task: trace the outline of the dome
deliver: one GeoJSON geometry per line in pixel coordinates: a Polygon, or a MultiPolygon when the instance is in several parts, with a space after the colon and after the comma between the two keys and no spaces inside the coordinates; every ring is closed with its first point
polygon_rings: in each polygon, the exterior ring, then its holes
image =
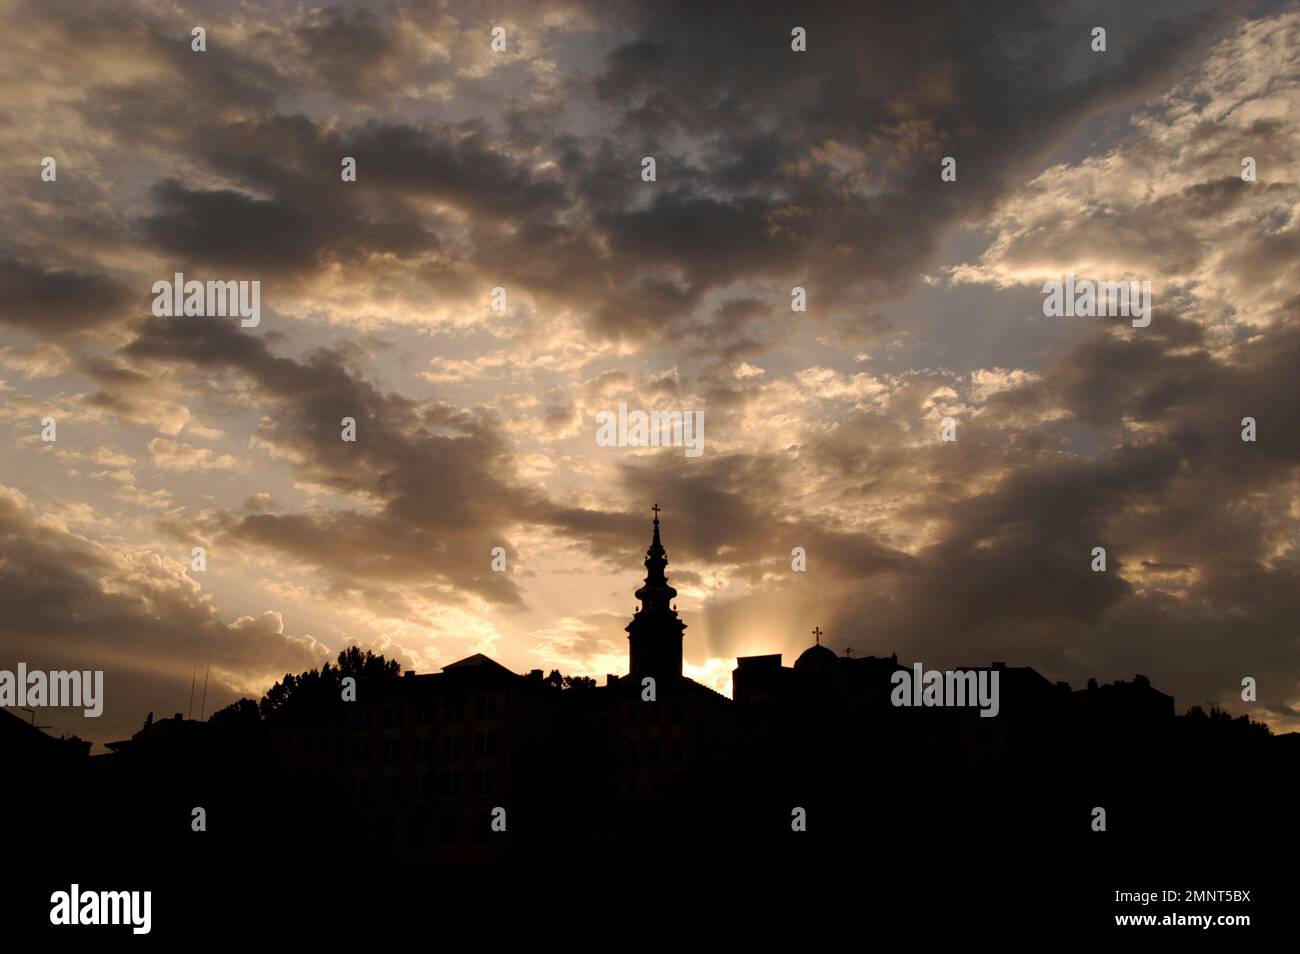
{"type": "Polygon", "coordinates": [[[837,658],[834,652],[826,647],[818,644],[805,650],[797,659],[794,664],[794,668],[798,670],[810,669],[814,670],[827,669],[834,665],[837,658]]]}

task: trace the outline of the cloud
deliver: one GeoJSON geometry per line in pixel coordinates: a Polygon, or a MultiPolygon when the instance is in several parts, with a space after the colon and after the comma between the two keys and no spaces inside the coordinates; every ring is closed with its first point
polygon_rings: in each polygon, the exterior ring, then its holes
{"type": "Polygon", "coordinates": [[[229,455],[219,454],[208,448],[202,448],[183,442],[179,442],[164,438],[153,438],[148,445],[154,466],[164,470],[183,471],[227,470],[237,467],[237,461],[229,455]]]}
{"type": "Polygon", "coordinates": [[[121,319],[132,299],[129,289],[120,282],[100,274],[69,269],[53,269],[16,259],[0,259],[0,322],[52,337],[62,337],[90,329],[121,319]]]}
{"type": "Polygon", "coordinates": [[[106,545],[49,520],[21,492],[0,486],[0,538],[5,542],[0,567],[0,598],[14,609],[0,624],[7,668],[21,661],[40,669],[104,669],[106,701],[104,715],[99,720],[65,719],[66,713],[52,709],[48,716],[62,720],[57,728],[101,742],[130,735],[143,722],[145,711],[169,699],[181,709],[193,667],[213,663],[213,685],[208,693],[211,707],[223,704],[249,684],[268,684],[273,677],[319,664],[327,653],[312,637],[287,635],[278,612],[226,622],[183,565],[150,551],[106,545]]]}
{"type": "Polygon", "coordinates": [[[24,385],[0,384],[13,439],[14,483],[32,498],[5,497],[15,577],[0,574],[20,647],[106,659],[135,708],[185,702],[184,676],[210,655],[223,699],[324,658],[324,647],[285,622],[306,617],[322,642],[362,638],[426,667],[468,650],[608,670],[624,646],[611,601],[634,590],[650,501],[658,500],[688,629],[687,661],[716,682],[735,653],[801,650],[818,624],[834,646],[956,664],[1005,658],[1075,682],[1146,674],[1185,705],[1210,697],[1233,706],[1242,674],[1260,678],[1259,716],[1297,725],[1294,375],[1297,341],[1295,78],[1284,69],[1300,18],[1231,4],[1016,4],[998,12],[958,4],[922,17],[893,3],[803,5],[809,52],[789,50],[790,13],[744,3],[525,4],[501,8],[511,52],[492,54],[486,17],[438,4],[203,12],[211,49],[194,55],[175,17],[56,4],[15,4],[0,49],[13,67],[0,115],[0,152],[22,175],[0,217],[0,360],[24,385]],[[1154,279],[1157,311],[1149,328],[1042,320],[1036,289],[1067,272],[1154,279]],[[616,401],[704,410],[709,441],[704,457],[594,447],[592,413],[616,401]],[[263,281],[264,324],[149,318],[149,286],[178,270],[190,277],[263,281]],[[222,546],[226,614],[156,547],[154,537],[222,546]],[[1104,56],[1088,50],[1091,26],[1123,20],[1104,56]],[[35,442],[32,421],[58,416],[58,451],[35,442]],[[31,157],[59,156],[59,182],[40,183],[31,157]],[[512,573],[490,571],[494,545],[507,547],[512,573]],[[958,419],[957,442],[937,441],[939,419],[958,419]],[[808,313],[789,310],[794,284],[808,289],[808,313]],[[1243,416],[1257,418],[1259,441],[1238,439],[1243,416]],[[957,158],[957,182],[938,180],[943,156],[957,158]],[[1109,551],[1105,575],[1088,568],[1096,545],[1109,551]],[[340,180],[341,157],[357,159],[357,182],[340,180]],[[657,158],[658,182],[640,180],[645,155],[657,158]],[[1245,155],[1257,159],[1258,182],[1240,181],[1245,155]],[[808,573],[790,569],[794,546],[807,549],[808,573]],[[142,460],[156,464],[148,488],[135,481],[142,460]],[[487,307],[496,286],[509,294],[505,312],[487,307]],[[357,421],[357,441],[341,441],[342,418],[357,421]]]}

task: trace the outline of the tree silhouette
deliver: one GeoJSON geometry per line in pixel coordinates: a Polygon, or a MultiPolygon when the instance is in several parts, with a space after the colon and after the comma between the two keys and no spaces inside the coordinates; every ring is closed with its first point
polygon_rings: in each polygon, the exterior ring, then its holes
{"type": "Polygon", "coordinates": [[[208,719],[208,723],[234,728],[248,728],[261,725],[262,717],[257,703],[249,698],[242,698],[237,701],[213,713],[208,719]]]}
{"type": "Polygon", "coordinates": [[[288,673],[270,688],[258,704],[262,717],[269,721],[282,721],[313,717],[342,702],[342,679],[349,677],[355,678],[359,692],[382,692],[386,686],[400,678],[401,668],[399,662],[352,645],[338,655],[336,666],[327,662],[318,670],[309,670],[296,676],[288,673]]]}
{"type": "Polygon", "coordinates": [[[549,689],[564,690],[595,688],[596,683],[593,677],[563,675],[557,670],[552,670],[549,675],[545,678],[544,683],[549,689]]]}

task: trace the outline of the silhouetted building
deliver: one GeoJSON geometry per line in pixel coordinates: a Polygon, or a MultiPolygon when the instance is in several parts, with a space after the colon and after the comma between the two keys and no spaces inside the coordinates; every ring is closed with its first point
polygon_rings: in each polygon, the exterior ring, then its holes
{"type": "Polygon", "coordinates": [[[0,709],[0,751],[4,752],[7,758],[33,771],[47,771],[52,768],[73,766],[88,756],[92,744],[75,736],[59,738],[51,736],[31,723],[4,709],[0,709]]]}
{"type": "Polygon", "coordinates": [[[956,667],[976,683],[997,684],[997,715],[985,716],[981,705],[895,705],[892,690],[915,673],[896,656],[838,656],[819,639],[786,667],[781,654],[740,657],[733,672],[733,700],[683,675],[684,622],[677,615],[656,505],[638,607],[628,625],[628,674],[608,676],[605,685],[513,671],[478,653],[428,674],[359,670],[356,701],[342,702],[336,681],[302,679],[290,693],[207,722],[149,719],[131,739],[109,744],[110,755],[86,759],[87,744],[53,739],[7,713],[0,717],[0,742],[23,763],[75,766],[46,776],[54,791],[96,791],[98,828],[133,845],[140,835],[173,838],[197,805],[206,808],[219,836],[209,843],[237,853],[282,836],[302,852],[330,853],[337,842],[372,859],[412,863],[477,862],[517,857],[544,858],[563,847],[642,846],[660,857],[673,845],[728,842],[730,851],[800,851],[808,839],[790,841],[792,813],[815,819],[808,829],[868,840],[876,849],[913,832],[1087,830],[1078,822],[1096,805],[1106,805],[1117,823],[1150,832],[1177,826],[1168,789],[1196,763],[1198,747],[1213,739],[1221,762],[1240,752],[1266,753],[1277,790],[1291,776],[1298,736],[1272,738],[1262,727],[1215,712],[1174,719],[1173,698],[1154,689],[1145,676],[1074,692],[1025,666],[956,667]]]}

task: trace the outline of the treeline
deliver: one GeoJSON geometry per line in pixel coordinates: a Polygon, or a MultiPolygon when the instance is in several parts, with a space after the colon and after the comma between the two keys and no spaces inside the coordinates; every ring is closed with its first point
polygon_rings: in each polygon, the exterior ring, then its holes
{"type": "MultiPolygon", "coordinates": [[[[401,678],[399,661],[386,659],[383,655],[352,646],[339,653],[336,665],[326,662],[322,667],[297,674],[287,673],[258,700],[243,698],[215,712],[209,719],[211,723],[235,727],[308,720],[342,702],[343,679],[353,677],[357,686],[367,686],[368,694],[381,695],[385,687],[401,678]]],[[[595,689],[596,683],[592,677],[563,675],[556,669],[543,679],[544,686],[555,691],[595,689]]]]}

